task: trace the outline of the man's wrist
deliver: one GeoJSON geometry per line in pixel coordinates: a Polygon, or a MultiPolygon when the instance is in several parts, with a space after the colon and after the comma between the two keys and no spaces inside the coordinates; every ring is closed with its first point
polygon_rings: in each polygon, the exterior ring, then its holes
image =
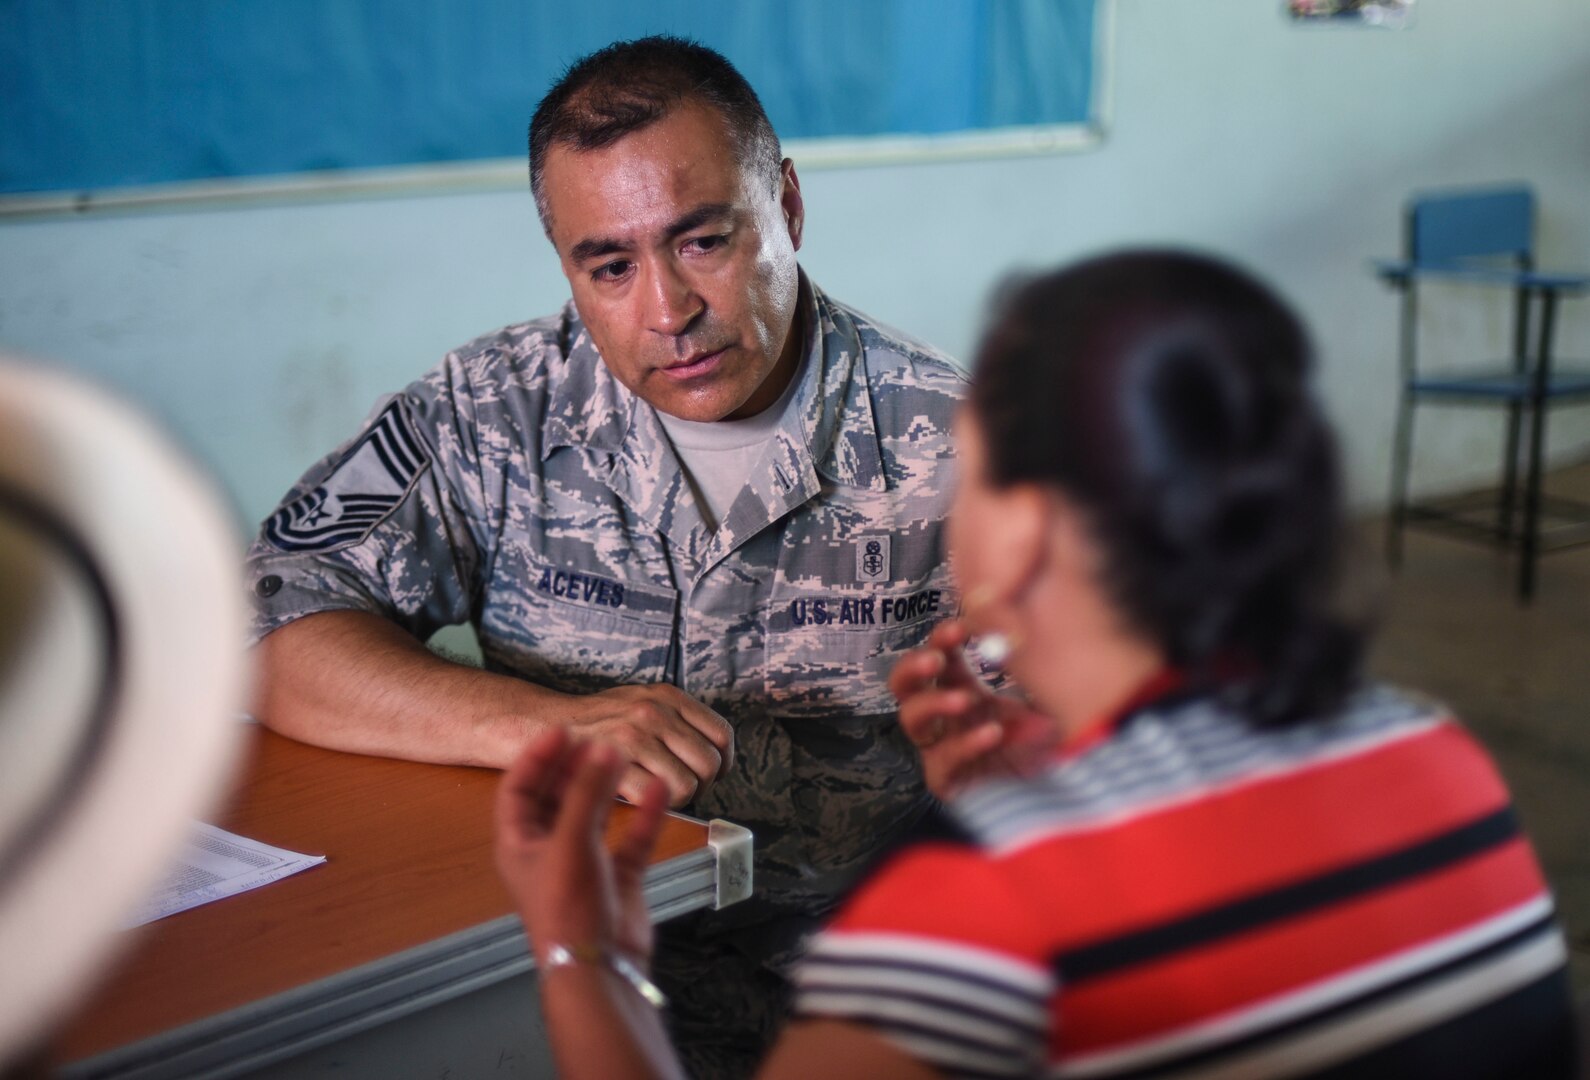
{"type": "Polygon", "coordinates": [[[566,708],[580,700],[578,695],[567,695],[516,676],[492,674],[499,681],[499,695],[491,711],[477,721],[477,736],[492,768],[505,768],[515,760],[528,741],[547,728],[568,725],[566,708]]]}

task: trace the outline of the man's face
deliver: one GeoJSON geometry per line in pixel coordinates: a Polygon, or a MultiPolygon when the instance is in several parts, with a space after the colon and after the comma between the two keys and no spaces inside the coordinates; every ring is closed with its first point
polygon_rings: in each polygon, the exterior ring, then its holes
{"type": "Polygon", "coordinates": [[[752,416],[776,401],[796,366],[800,344],[791,330],[798,297],[797,259],[804,209],[792,163],[785,161],[779,190],[741,164],[739,151],[724,118],[710,107],[687,103],[653,124],[598,150],[582,151],[557,144],[547,155],[542,176],[553,240],[582,319],[612,374],[633,392],[663,412],[698,422],[752,416]]]}

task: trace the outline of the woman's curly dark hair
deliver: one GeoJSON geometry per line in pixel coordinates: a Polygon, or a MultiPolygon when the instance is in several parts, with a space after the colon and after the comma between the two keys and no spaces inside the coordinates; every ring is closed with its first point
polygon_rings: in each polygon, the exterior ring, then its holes
{"type": "Polygon", "coordinates": [[[1131,622],[1199,685],[1222,684],[1255,723],[1280,725],[1335,705],[1357,679],[1366,637],[1363,628],[1338,613],[1335,602],[1344,522],[1334,437],[1309,387],[1312,353],[1303,325],[1275,294],[1244,272],[1205,256],[1148,249],[1103,256],[1030,280],[1006,298],[980,348],[971,400],[988,442],[990,481],[999,485],[1030,481],[1056,486],[1083,511],[1103,551],[1105,586],[1131,622]]]}

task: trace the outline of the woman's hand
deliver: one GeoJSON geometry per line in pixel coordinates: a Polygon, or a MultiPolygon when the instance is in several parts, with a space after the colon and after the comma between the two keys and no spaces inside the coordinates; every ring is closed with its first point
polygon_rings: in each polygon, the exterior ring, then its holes
{"type": "Polygon", "coordinates": [[[936,626],[925,645],[905,654],[896,664],[890,676],[890,690],[900,703],[899,716],[902,727],[921,753],[927,787],[941,799],[948,799],[973,781],[984,777],[1029,775],[1048,760],[1061,735],[1055,723],[1018,699],[994,694],[968,665],[964,650],[970,636],[963,621],[951,618],[936,626]]]}
{"type": "Polygon", "coordinates": [[[662,823],[667,787],[654,779],[647,787],[622,836],[610,848],[603,838],[620,776],[628,764],[614,748],[604,743],[574,740],[565,729],[554,728],[533,737],[501,779],[496,800],[496,862],[499,873],[522,916],[538,961],[545,961],[545,950],[557,943],[577,952],[620,952],[644,969],[651,953],[652,929],[642,892],[643,875],[662,823]]]}

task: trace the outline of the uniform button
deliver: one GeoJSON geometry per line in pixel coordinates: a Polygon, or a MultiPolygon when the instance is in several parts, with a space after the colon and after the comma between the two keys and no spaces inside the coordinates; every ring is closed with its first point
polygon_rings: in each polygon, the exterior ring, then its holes
{"type": "Polygon", "coordinates": [[[279,575],[271,574],[263,577],[256,583],[255,590],[257,595],[264,598],[272,597],[279,591],[283,583],[279,575]]]}

